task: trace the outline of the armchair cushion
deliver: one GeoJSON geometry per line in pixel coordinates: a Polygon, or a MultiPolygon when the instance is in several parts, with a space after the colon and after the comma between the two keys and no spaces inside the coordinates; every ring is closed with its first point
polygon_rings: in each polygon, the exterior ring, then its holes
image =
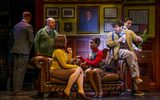
{"type": "Polygon", "coordinates": [[[102,79],[102,82],[113,81],[118,81],[120,79],[119,74],[113,73],[105,72],[105,74],[102,79]]]}
{"type": "Polygon", "coordinates": [[[49,81],[48,82],[48,83],[53,84],[59,84],[66,85],[67,83],[68,82],[57,79],[53,77],[51,77],[49,81]]]}

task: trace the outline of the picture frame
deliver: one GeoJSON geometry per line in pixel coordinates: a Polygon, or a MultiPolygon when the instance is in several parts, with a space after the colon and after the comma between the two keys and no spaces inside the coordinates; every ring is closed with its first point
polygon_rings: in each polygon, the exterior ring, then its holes
{"type": "Polygon", "coordinates": [[[49,17],[54,18],[59,18],[59,8],[57,7],[47,7],[46,10],[46,17],[49,18],[49,17]]]}
{"type": "Polygon", "coordinates": [[[139,31],[137,32],[142,33],[143,33],[146,28],[148,31],[149,27],[148,29],[149,25],[149,9],[129,9],[128,12],[128,17],[132,19],[133,21],[133,25],[139,25],[139,31]]]}
{"type": "Polygon", "coordinates": [[[118,16],[117,12],[118,14],[117,9],[116,7],[105,7],[103,10],[104,14],[104,18],[117,18],[117,14],[118,16]]]}
{"type": "Polygon", "coordinates": [[[129,18],[132,18],[133,22],[133,24],[148,24],[149,20],[149,10],[147,9],[130,9],[129,8],[128,13],[129,18]]]}
{"type": "Polygon", "coordinates": [[[67,32],[72,32],[73,30],[73,23],[71,22],[64,22],[64,31],[67,32]]]}
{"type": "Polygon", "coordinates": [[[114,31],[114,26],[113,28],[114,21],[104,21],[104,32],[109,32],[114,31]]]}
{"type": "Polygon", "coordinates": [[[80,34],[99,34],[99,11],[100,7],[98,6],[78,6],[77,9],[77,33],[80,34]]]}
{"type": "Polygon", "coordinates": [[[62,6],[61,11],[62,18],[74,18],[75,16],[75,8],[73,7],[63,7],[62,6]]]}

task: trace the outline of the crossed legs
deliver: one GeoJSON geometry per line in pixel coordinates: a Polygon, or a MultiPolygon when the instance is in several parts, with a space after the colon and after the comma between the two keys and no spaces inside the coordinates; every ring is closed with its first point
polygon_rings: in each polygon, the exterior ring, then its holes
{"type": "Polygon", "coordinates": [[[83,74],[84,75],[82,70],[79,66],[78,68],[64,69],[59,69],[52,71],[51,69],[51,75],[56,78],[64,81],[68,81],[67,85],[64,91],[66,95],[70,96],[68,95],[70,95],[70,91],[74,83],[77,82],[78,86],[78,92],[82,94],[84,94],[83,83],[83,76],[84,78],[83,74]]]}

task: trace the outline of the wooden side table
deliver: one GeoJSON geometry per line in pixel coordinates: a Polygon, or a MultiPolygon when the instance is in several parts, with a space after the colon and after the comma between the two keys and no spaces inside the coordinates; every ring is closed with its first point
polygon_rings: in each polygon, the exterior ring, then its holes
{"type": "Polygon", "coordinates": [[[152,65],[153,67],[152,60],[152,51],[150,50],[143,50],[145,51],[136,52],[136,53],[138,60],[140,70],[140,74],[143,81],[143,82],[139,84],[140,91],[141,90],[148,91],[150,90],[150,78],[152,70],[152,65]]]}

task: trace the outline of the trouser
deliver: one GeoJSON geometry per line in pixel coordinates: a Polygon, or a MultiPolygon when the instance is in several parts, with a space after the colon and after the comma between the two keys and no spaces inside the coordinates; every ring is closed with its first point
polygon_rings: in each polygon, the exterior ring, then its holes
{"type": "Polygon", "coordinates": [[[13,87],[15,92],[21,91],[23,88],[23,83],[25,75],[28,65],[29,59],[29,55],[23,54],[13,54],[14,59],[13,57],[14,64],[13,73],[13,87]]]}
{"type": "Polygon", "coordinates": [[[139,66],[138,65],[137,58],[134,52],[130,51],[126,49],[120,49],[119,52],[119,58],[126,59],[131,75],[132,79],[132,84],[134,90],[137,90],[138,89],[138,85],[133,79],[135,77],[139,77],[140,75],[139,66]]]}

